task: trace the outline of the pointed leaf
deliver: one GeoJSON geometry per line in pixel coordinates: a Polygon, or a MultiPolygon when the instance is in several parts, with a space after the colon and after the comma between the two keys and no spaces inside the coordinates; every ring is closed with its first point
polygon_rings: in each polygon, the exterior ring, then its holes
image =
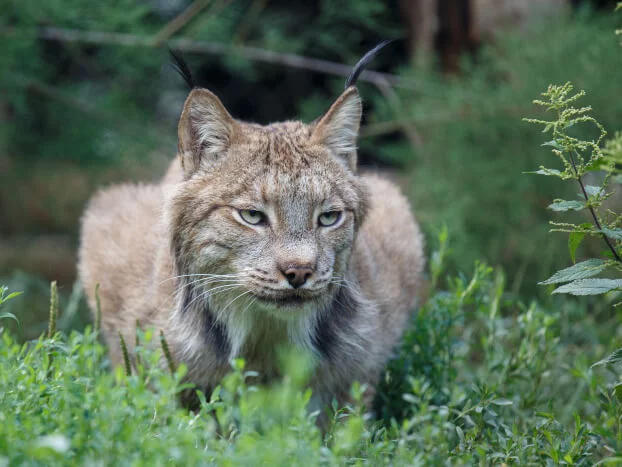
{"type": "Polygon", "coordinates": [[[5,301],[9,300],[10,299],[14,298],[21,295],[23,293],[21,292],[13,292],[3,299],[5,301]]]}
{"type": "Polygon", "coordinates": [[[585,203],[578,201],[572,201],[562,200],[553,203],[547,207],[554,211],[562,212],[572,210],[579,211],[585,208],[585,203]]]}
{"type": "Polygon", "coordinates": [[[581,243],[586,234],[583,232],[571,232],[569,236],[568,242],[568,246],[571,258],[574,264],[576,261],[575,254],[578,247],[581,243]]]}
{"type": "Polygon", "coordinates": [[[594,276],[603,271],[606,267],[606,262],[600,259],[589,259],[559,271],[558,271],[548,279],[539,283],[539,285],[544,285],[575,281],[575,280],[588,278],[594,276]]]}
{"type": "Polygon", "coordinates": [[[610,229],[606,227],[602,227],[601,232],[603,233],[609,238],[617,240],[622,240],[622,229],[614,228],[615,229],[610,229]]]}
{"type": "Polygon", "coordinates": [[[564,285],[554,290],[553,293],[566,293],[579,296],[586,295],[596,295],[605,293],[622,288],[622,280],[606,279],[581,279],[564,285]]]}
{"type": "Polygon", "coordinates": [[[0,320],[7,318],[12,319],[21,327],[18,319],[14,314],[7,312],[2,312],[4,313],[0,313],[0,320]]]}
{"type": "Polygon", "coordinates": [[[594,464],[593,463],[594,467],[595,467],[603,465],[618,465],[622,464],[622,457],[617,456],[615,457],[611,457],[605,458],[594,464]]]}
{"type": "Polygon", "coordinates": [[[609,365],[617,363],[621,361],[622,361],[622,348],[620,348],[615,351],[603,359],[595,363],[591,366],[591,368],[602,365],[609,365]]]}
{"type": "Polygon", "coordinates": [[[601,186],[586,185],[584,188],[588,196],[593,196],[600,195],[604,194],[604,190],[601,186]]]}
{"type": "Polygon", "coordinates": [[[561,174],[560,170],[554,169],[549,169],[543,167],[536,171],[526,172],[524,173],[529,174],[536,174],[548,176],[560,176],[561,174]]]}
{"type": "Polygon", "coordinates": [[[512,405],[513,403],[513,401],[508,399],[499,398],[492,401],[491,402],[491,403],[499,406],[503,406],[512,405]]]}
{"type": "Polygon", "coordinates": [[[551,140],[541,144],[543,145],[541,146],[550,146],[561,151],[565,150],[564,149],[557,141],[553,140],[551,140]]]}

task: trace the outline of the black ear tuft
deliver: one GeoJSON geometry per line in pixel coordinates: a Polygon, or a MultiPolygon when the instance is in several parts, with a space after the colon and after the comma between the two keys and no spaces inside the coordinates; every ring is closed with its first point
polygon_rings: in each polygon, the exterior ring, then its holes
{"type": "Polygon", "coordinates": [[[352,71],[346,81],[345,88],[355,85],[357,80],[362,72],[365,68],[377,54],[380,50],[393,41],[391,40],[384,40],[377,45],[371,50],[366,53],[359,61],[354,67],[352,71]]]}
{"type": "Polygon", "coordinates": [[[191,90],[195,88],[196,86],[189,67],[186,61],[180,55],[175,53],[173,50],[169,49],[169,53],[173,62],[172,67],[180,74],[191,90]]]}

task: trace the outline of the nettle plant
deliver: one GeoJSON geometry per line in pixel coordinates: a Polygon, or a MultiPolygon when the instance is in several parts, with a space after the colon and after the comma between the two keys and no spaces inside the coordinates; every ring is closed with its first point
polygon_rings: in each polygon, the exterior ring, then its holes
{"type": "Polygon", "coordinates": [[[581,190],[576,200],[556,199],[548,208],[557,212],[586,211],[590,221],[577,224],[551,221],[552,231],[569,233],[568,242],[569,251],[574,265],[558,271],[540,285],[556,284],[554,294],[595,295],[622,290],[622,279],[616,278],[622,271],[622,215],[607,207],[605,201],[616,193],[611,186],[622,184],[622,132],[617,133],[612,139],[605,141],[607,133],[603,127],[591,114],[591,107],[575,107],[576,102],[585,95],[584,90],[574,93],[572,83],[561,85],[550,85],[542,95],[545,99],[533,101],[556,115],[553,120],[523,119],[528,122],[543,125],[543,132],[551,135],[552,139],[542,144],[552,148],[552,152],[561,160],[563,170],[542,167],[534,173],[576,182],[581,190]],[[592,258],[576,263],[576,251],[584,239],[589,236],[601,237],[607,247],[599,258],[592,258]],[[571,135],[591,129],[596,131],[596,137],[590,140],[571,135]],[[603,179],[598,185],[585,184],[587,178],[591,180],[603,179]]]}
{"type": "MultiPolygon", "coordinates": [[[[563,170],[540,167],[536,174],[574,181],[580,186],[579,200],[567,200],[557,199],[548,207],[554,211],[588,211],[591,221],[578,224],[551,222],[554,232],[569,232],[568,247],[574,265],[559,271],[539,285],[556,285],[553,294],[596,295],[622,291],[622,279],[618,278],[622,269],[622,215],[605,206],[605,201],[615,194],[611,185],[622,185],[622,132],[617,132],[610,140],[604,140],[607,133],[601,124],[590,114],[591,107],[574,107],[575,103],[585,95],[584,90],[573,94],[573,86],[569,83],[562,85],[549,85],[548,90],[542,94],[545,100],[534,100],[535,104],[542,106],[556,115],[554,120],[524,119],[529,122],[544,125],[543,133],[550,133],[553,138],[542,145],[552,146],[552,152],[561,159],[563,170]],[[601,237],[607,247],[599,258],[592,258],[576,263],[575,255],[578,247],[586,236],[601,237]],[[596,139],[586,140],[570,135],[571,128],[587,125],[597,130],[596,139]],[[597,172],[589,178],[597,179],[600,174],[603,181],[598,185],[585,184],[584,179],[592,172],[597,172]]],[[[622,363],[622,347],[606,357],[591,366],[611,366],[622,363]]],[[[613,396],[622,403],[622,382],[613,385],[613,396]]],[[[622,301],[618,301],[615,306],[621,305],[622,301]]]]}

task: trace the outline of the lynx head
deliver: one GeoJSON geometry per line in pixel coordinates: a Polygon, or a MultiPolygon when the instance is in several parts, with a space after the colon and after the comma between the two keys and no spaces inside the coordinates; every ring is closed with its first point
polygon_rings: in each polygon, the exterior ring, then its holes
{"type": "Polygon", "coordinates": [[[234,120],[216,96],[205,89],[192,89],[185,103],[179,124],[179,150],[184,178],[168,206],[173,254],[178,275],[188,275],[179,286],[185,288],[187,306],[193,301],[208,301],[211,309],[226,312],[225,308],[251,307],[248,312],[264,309],[287,320],[299,310],[317,309],[330,300],[344,277],[355,234],[364,217],[366,209],[366,192],[356,173],[356,141],[361,115],[361,103],[357,90],[350,86],[334,103],[324,115],[309,125],[293,121],[262,126],[234,120]]]}

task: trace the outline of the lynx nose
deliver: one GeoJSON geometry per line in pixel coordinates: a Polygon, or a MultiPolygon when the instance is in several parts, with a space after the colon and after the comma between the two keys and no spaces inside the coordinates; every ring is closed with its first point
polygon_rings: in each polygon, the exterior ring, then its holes
{"type": "Polygon", "coordinates": [[[313,268],[306,266],[295,265],[290,264],[285,268],[281,268],[281,271],[289,283],[293,288],[298,288],[305,284],[307,280],[311,277],[313,273],[313,268]]]}

